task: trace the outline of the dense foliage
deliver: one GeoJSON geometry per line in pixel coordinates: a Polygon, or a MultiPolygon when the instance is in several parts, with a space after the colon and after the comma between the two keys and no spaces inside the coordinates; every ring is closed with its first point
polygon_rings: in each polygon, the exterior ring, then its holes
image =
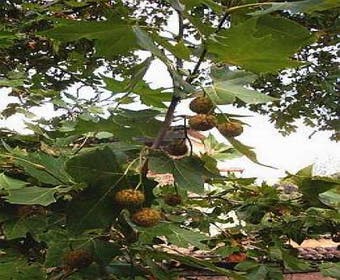
{"type": "MultiPolygon", "coordinates": [[[[279,72],[298,67],[293,76],[305,69],[304,59],[292,58],[303,48],[310,48],[318,39],[317,30],[307,29],[301,17],[308,19],[320,13],[333,13],[339,5],[329,0],[308,0],[297,2],[217,1],[210,0],[188,1],[111,1],[97,0],[75,1],[16,1],[0,2],[0,84],[15,99],[1,113],[5,118],[17,113],[25,114],[30,134],[22,134],[1,128],[0,167],[1,216],[0,265],[0,279],[176,279],[178,271],[169,267],[173,259],[189,267],[202,268],[238,279],[282,279],[282,271],[308,271],[310,264],[297,258],[296,252],[289,244],[289,239],[299,243],[308,238],[326,234],[336,236],[339,225],[339,179],[313,176],[311,166],[287,177],[279,188],[255,184],[255,179],[221,175],[217,167],[219,161],[243,155],[258,164],[254,150],[236,139],[243,131],[242,117],[222,111],[220,105],[236,103],[249,105],[258,110],[258,104],[272,105],[278,102],[280,85],[261,85],[264,79],[276,79],[279,72]],[[152,88],[143,78],[156,59],[165,66],[173,82],[172,88],[152,88]],[[212,133],[203,138],[204,152],[193,154],[188,132],[188,126],[195,130],[206,131],[214,128],[214,133],[221,133],[230,142],[230,146],[217,142],[212,133]],[[208,261],[169,252],[164,245],[207,250],[217,257],[208,261]],[[42,107],[51,103],[58,117],[39,119],[29,111],[34,107],[42,107]],[[178,102],[195,97],[189,107],[193,113],[189,116],[176,110],[178,102]],[[220,267],[221,260],[227,260],[237,266],[230,270],[220,267]],[[271,96],[254,89],[267,87],[276,91],[271,96]],[[211,235],[211,227],[219,228],[218,234],[211,235]],[[168,23],[179,26],[175,33],[168,23]]],[[[332,65],[316,63],[315,69],[300,78],[309,80],[312,71],[330,78],[326,87],[322,80],[313,79],[313,85],[333,89],[332,65]]],[[[319,267],[325,275],[336,276],[340,267],[332,263],[323,263],[319,267]]],[[[319,56],[332,53],[319,52],[319,56]]]]}

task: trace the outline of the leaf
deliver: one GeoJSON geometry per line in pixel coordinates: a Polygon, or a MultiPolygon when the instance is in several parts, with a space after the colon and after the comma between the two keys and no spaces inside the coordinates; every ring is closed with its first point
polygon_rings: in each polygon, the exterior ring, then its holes
{"type": "Polygon", "coordinates": [[[195,193],[202,193],[204,190],[204,183],[203,176],[215,176],[207,170],[204,166],[203,162],[197,158],[193,157],[188,157],[181,159],[173,159],[163,154],[157,154],[149,157],[149,167],[153,172],[161,174],[168,173],[174,174],[173,175],[176,183],[178,187],[195,193]]]}
{"type": "Polygon", "coordinates": [[[133,89],[129,89],[130,82],[126,81],[118,81],[114,79],[108,78],[103,78],[106,84],[106,88],[112,91],[121,93],[126,92],[131,92],[136,94],[140,96],[142,102],[146,105],[151,107],[166,108],[163,102],[168,102],[172,99],[170,93],[166,92],[162,92],[163,88],[157,89],[151,89],[147,83],[143,81],[138,81],[133,87],[133,89]]]}
{"type": "Polygon", "coordinates": [[[66,171],[78,182],[82,182],[86,183],[90,185],[97,185],[105,181],[110,181],[114,182],[114,178],[123,174],[123,173],[118,163],[112,150],[105,146],[104,149],[98,149],[81,154],[70,159],[66,163],[66,171]]]}
{"type": "Polygon", "coordinates": [[[60,187],[50,188],[43,188],[34,186],[32,187],[27,187],[23,189],[16,189],[10,190],[8,191],[8,195],[4,197],[9,203],[16,204],[33,205],[37,204],[38,205],[47,206],[55,202],[56,202],[55,195],[61,188],[60,187]]]}
{"type": "Polygon", "coordinates": [[[329,263],[323,263],[319,266],[321,274],[326,277],[332,277],[336,279],[338,279],[340,274],[340,263],[331,263],[327,262],[329,263]]]}
{"type": "Polygon", "coordinates": [[[48,224],[45,216],[33,216],[31,217],[21,217],[18,219],[11,219],[3,223],[3,230],[4,234],[8,240],[20,238],[25,238],[27,233],[29,233],[35,238],[43,231],[47,229],[48,224]]]}
{"type": "Polygon", "coordinates": [[[68,216],[67,224],[76,232],[80,232],[86,229],[101,228],[105,228],[109,226],[120,211],[118,205],[113,204],[112,192],[117,188],[125,187],[132,183],[132,177],[128,180],[121,168],[114,154],[110,148],[104,146],[104,149],[98,149],[81,154],[69,160],[66,164],[66,169],[75,180],[79,182],[84,182],[90,185],[78,197],[71,201],[67,210],[68,216]]]}
{"type": "MultiPolygon", "coordinates": [[[[327,203],[331,203],[327,198],[327,194],[320,197],[320,194],[325,193],[330,190],[336,187],[340,186],[339,180],[332,178],[317,176],[313,176],[313,164],[302,169],[295,174],[288,177],[291,180],[299,187],[299,190],[302,194],[305,201],[309,206],[320,207],[322,206],[322,198],[327,203]]],[[[337,198],[335,197],[331,199],[336,203],[337,198]]]]}
{"type": "Polygon", "coordinates": [[[319,198],[322,203],[330,207],[332,207],[340,210],[340,186],[335,187],[325,192],[319,194],[319,198]]]}
{"type": "Polygon", "coordinates": [[[149,250],[144,252],[147,254],[158,260],[166,260],[173,259],[178,261],[182,264],[184,264],[190,267],[205,269],[211,271],[218,273],[220,275],[225,275],[231,277],[235,280],[243,280],[247,279],[237,272],[233,272],[233,271],[222,268],[216,266],[212,263],[208,261],[203,260],[188,256],[184,256],[176,254],[172,254],[164,252],[154,251],[149,250]]]}
{"type": "Polygon", "coordinates": [[[180,247],[186,248],[190,245],[192,245],[202,250],[207,249],[207,246],[200,241],[208,240],[210,238],[203,234],[204,233],[197,232],[183,228],[178,227],[174,225],[169,225],[168,227],[171,233],[166,235],[168,241],[171,243],[180,247]]]}
{"type": "Polygon", "coordinates": [[[133,50],[137,49],[137,44],[135,36],[131,26],[119,20],[111,20],[97,22],[93,21],[89,22],[82,21],[64,20],[56,24],[54,28],[38,33],[38,34],[60,42],[72,42],[84,38],[95,41],[95,47],[97,56],[102,56],[110,58],[116,55],[126,54],[133,50]]]}
{"type": "Polygon", "coordinates": [[[303,0],[305,1],[282,2],[277,3],[273,2],[268,5],[267,3],[261,7],[264,9],[250,13],[250,15],[257,16],[266,14],[281,10],[288,10],[293,13],[304,13],[311,14],[309,13],[319,12],[340,7],[340,3],[336,1],[330,0],[303,0]]]}
{"type": "Polygon", "coordinates": [[[305,261],[297,258],[290,253],[285,250],[283,252],[282,250],[283,261],[285,268],[292,271],[305,271],[309,269],[310,267],[310,265],[305,261]]]}
{"type": "Polygon", "coordinates": [[[82,134],[90,132],[102,132],[104,131],[112,133],[117,138],[126,142],[134,142],[136,137],[148,137],[152,138],[156,136],[162,123],[161,121],[154,119],[160,112],[153,110],[142,110],[138,111],[128,110],[121,110],[113,116],[107,119],[100,118],[98,121],[78,120],[73,123],[65,123],[62,129],[67,135],[78,134],[82,134]]]}
{"type": "Polygon", "coordinates": [[[18,36],[10,31],[4,30],[4,26],[3,28],[0,24],[0,48],[6,48],[11,46],[14,40],[18,38],[18,36]]]}
{"type": "Polygon", "coordinates": [[[267,15],[260,17],[253,17],[233,26],[229,29],[221,32],[210,37],[207,45],[209,53],[215,56],[216,61],[240,66],[245,69],[255,73],[262,73],[275,72],[290,67],[290,68],[298,66],[301,63],[290,59],[300,48],[313,42],[313,38],[307,29],[293,21],[283,18],[267,15]]]}
{"type": "Polygon", "coordinates": [[[0,173],[0,189],[10,190],[21,189],[27,186],[28,184],[28,183],[23,181],[6,176],[4,173],[0,173]]]}
{"type": "Polygon", "coordinates": [[[238,70],[233,71],[226,69],[224,70],[215,68],[212,72],[213,85],[205,89],[206,92],[210,98],[213,102],[219,105],[224,104],[230,104],[234,102],[238,99],[248,104],[255,104],[271,102],[277,100],[277,99],[252,89],[244,87],[251,83],[255,80],[257,76],[253,74],[238,70]]]}
{"type": "Polygon", "coordinates": [[[9,261],[1,261],[0,264],[0,279],[7,280],[31,280],[33,279],[38,280],[42,280],[46,279],[45,274],[40,266],[35,263],[36,264],[29,264],[26,260],[22,259],[13,259],[9,261]]]}
{"type": "Polygon", "coordinates": [[[41,182],[46,184],[57,185],[70,183],[70,179],[65,171],[64,167],[65,159],[63,156],[59,157],[54,157],[50,155],[40,152],[34,152],[28,154],[25,156],[14,156],[15,161],[16,165],[22,167],[25,171],[27,173],[41,182]]]}
{"type": "Polygon", "coordinates": [[[254,151],[252,151],[253,148],[249,146],[243,144],[239,141],[232,137],[226,137],[227,140],[231,143],[234,148],[249,159],[253,162],[266,167],[273,168],[275,168],[258,162],[257,157],[254,151]]]}

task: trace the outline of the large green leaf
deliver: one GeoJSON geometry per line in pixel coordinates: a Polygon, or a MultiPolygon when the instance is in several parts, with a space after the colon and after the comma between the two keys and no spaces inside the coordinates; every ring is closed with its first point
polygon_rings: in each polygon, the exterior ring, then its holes
{"type": "Polygon", "coordinates": [[[115,137],[126,142],[134,142],[136,137],[156,137],[162,122],[154,118],[160,113],[154,110],[142,110],[138,111],[126,110],[121,110],[113,116],[107,119],[100,119],[97,121],[79,119],[75,122],[69,123],[65,123],[62,129],[67,135],[78,134],[83,134],[89,132],[103,132],[103,131],[112,133],[115,137]]]}
{"type": "Polygon", "coordinates": [[[30,264],[24,259],[16,259],[12,258],[14,259],[0,261],[0,279],[7,280],[31,280],[33,279],[38,280],[42,280],[46,279],[45,274],[45,273],[40,266],[35,263],[36,264],[30,264]]]}
{"type": "Polygon", "coordinates": [[[16,179],[15,179],[5,175],[4,173],[0,173],[0,189],[11,190],[17,189],[21,189],[27,186],[28,184],[29,183],[16,179]]]}
{"type": "Polygon", "coordinates": [[[319,194],[319,200],[324,204],[330,207],[332,207],[340,210],[340,186],[335,187],[325,192],[319,194]]]}
{"type": "Polygon", "coordinates": [[[237,140],[233,137],[226,137],[227,140],[231,143],[234,148],[249,159],[253,162],[263,166],[273,168],[273,167],[260,163],[257,159],[256,153],[253,151],[253,147],[248,146],[243,144],[239,141],[237,140]]]}
{"type": "Polygon", "coordinates": [[[96,54],[99,56],[110,57],[117,55],[125,54],[137,48],[136,38],[131,26],[123,22],[119,21],[108,20],[108,21],[95,22],[73,21],[62,21],[55,25],[55,27],[46,31],[38,33],[41,35],[61,42],[69,42],[78,40],[84,38],[95,41],[96,54]]]}
{"type": "Polygon", "coordinates": [[[17,35],[9,31],[5,30],[3,30],[3,28],[0,24],[0,48],[5,48],[11,46],[14,40],[17,39],[17,35]]]}
{"type": "Polygon", "coordinates": [[[95,185],[111,181],[114,183],[114,178],[123,174],[121,169],[112,150],[107,147],[103,149],[98,149],[78,155],[72,158],[66,162],[66,170],[77,182],[81,182],[86,183],[90,185],[95,185]]]}
{"type": "Polygon", "coordinates": [[[204,190],[204,176],[208,177],[215,176],[204,167],[204,163],[199,159],[195,157],[188,157],[181,159],[173,159],[163,154],[154,154],[149,159],[149,168],[154,172],[161,174],[165,173],[169,173],[173,174],[175,181],[179,188],[190,191],[196,193],[202,193],[204,190]]]}
{"type": "Polygon", "coordinates": [[[9,193],[5,198],[9,203],[16,204],[33,205],[37,204],[39,205],[46,206],[56,202],[55,195],[61,188],[60,187],[50,188],[43,188],[34,186],[32,187],[27,187],[23,189],[19,189],[9,190],[8,193],[9,193]]]}
{"type": "Polygon", "coordinates": [[[42,183],[54,185],[66,184],[70,183],[70,179],[64,169],[65,157],[54,157],[50,155],[40,152],[33,152],[35,153],[30,153],[25,156],[19,155],[14,157],[16,165],[22,167],[25,171],[27,173],[38,180],[42,183]]]}
{"type": "Polygon", "coordinates": [[[21,217],[17,219],[11,219],[3,223],[3,232],[6,238],[6,239],[11,240],[9,239],[25,238],[27,233],[29,233],[36,239],[37,235],[46,230],[46,229],[48,225],[47,220],[45,216],[37,216],[25,217],[21,217]]]}
{"type": "Polygon", "coordinates": [[[270,102],[277,99],[251,89],[245,87],[253,82],[257,76],[253,74],[238,70],[233,71],[228,69],[215,69],[212,72],[213,85],[205,89],[206,92],[212,101],[217,104],[229,104],[234,102],[236,98],[248,104],[254,104],[270,102]]]}
{"type": "Polygon", "coordinates": [[[299,62],[292,60],[291,57],[302,47],[313,42],[310,32],[302,26],[290,20],[283,18],[267,15],[259,17],[254,17],[232,26],[230,29],[221,32],[216,35],[211,36],[207,44],[209,53],[215,56],[214,59],[218,62],[222,62],[243,67],[245,69],[257,73],[275,72],[285,68],[298,66],[299,62]]]}
{"type": "Polygon", "coordinates": [[[128,92],[130,91],[140,96],[141,101],[146,105],[153,107],[165,108],[164,102],[168,102],[172,99],[170,93],[166,92],[162,92],[163,89],[151,89],[147,83],[143,81],[137,82],[133,87],[133,89],[129,89],[130,82],[126,81],[118,81],[114,79],[108,78],[103,78],[106,84],[107,89],[117,93],[128,92]]]}
{"type": "Polygon", "coordinates": [[[326,277],[332,277],[337,280],[340,274],[340,264],[339,262],[337,263],[323,263],[319,266],[321,274],[326,277]]]}
{"type": "Polygon", "coordinates": [[[112,194],[112,190],[120,187],[121,184],[125,183],[124,179],[124,175],[116,159],[115,155],[110,148],[106,147],[103,149],[98,149],[78,155],[70,159],[66,164],[66,170],[76,181],[88,183],[89,187],[84,191],[74,200],[70,204],[67,210],[68,214],[68,223],[73,230],[77,231],[81,231],[85,229],[100,228],[109,226],[112,222],[114,216],[118,214],[113,201],[112,194]]]}
{"type": "Polygon", "coordinates": [[[271,13],[280,10],[288,10],[294,13],[310,13],[323,11],[335,8],[340,7],[340,2],[332,0],[306,0],[302,1],[284,2],[279,2],[263,3],[262,10],[257,11],[250,14],[256,16],[271,13]]]}

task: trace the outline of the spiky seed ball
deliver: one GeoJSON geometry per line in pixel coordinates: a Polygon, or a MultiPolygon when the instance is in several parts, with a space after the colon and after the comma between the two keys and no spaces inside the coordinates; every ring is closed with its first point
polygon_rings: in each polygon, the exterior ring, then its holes
{"type": "Polygon", "coordinates": [[[208,97],[200,96],[191,101],[190,105],[189,103],[189,108],[194,112],[200,114],[206,114],[210,112],[214,107],[213,103],[212,102],[208,97]]]}
{"type": "Polygon", "coordinates": [[[47,210],[43,207],[38,205],[19,205],[17,209],[17,215],[20,217],[25,217],[38,215],[42,215],[46,214],[47,210]]]}
{"type": "Polygon", "coordinates": [[[239,122],[235,122],[229,121],[231,122],[226,122],[218,125],[217,127],[220,133],[225,136],[228,137],[236,137],[243,133],[243,128],[241,124],[239,122]]]}
{"type": "Polygon", "coordinates": [[[182,156],[188,153],[188,148],[185,142],[186,141],[179,141],[177,142],[172,143],[168,145],[163,149],[169,154],[175,156],[182,156]]]}
{"type": "Polygon", "coordinates": [[[172,206],[176,206],[182,203],[182,197],[180,195],[176,194],[168,194],[164,197],[164,201],[167,205],[172,206]]]}
{"type": "Polygon", "coordinates": [[[91,253],[85,250],[78,249],[80,250],[75,250],[67,252],[64,256],[64,261],[65,265],[71,268],[77,268],[79,269],[88,267],[93,261],[93,257],[91,253]]]}
{"type": "Polygon", "coordinates": [[[137,206],[142,205],[145,200],[145,198],[144,193],[138,190],[130,189],[126,189],[124,190],[118,191],[115,195],[115,200],[120,206],[127,207],[137,206]]]}
{"type": "Polygon", "coordinates": [[[216,125],[217,121],[215,117],[216,116],[204,114],[199,114],[189,118],[189,125],[192,129],[200,131],[205,131],[211,129],[216,125]]]}
{"type": "Polygon", "coordinates": [[[143,227],[151,227],[156,225],[160,222],[161,218],[161,213],[157,210],[150,208],[143,208],[133,214],[131,220],[136,224],[143,227]]]}

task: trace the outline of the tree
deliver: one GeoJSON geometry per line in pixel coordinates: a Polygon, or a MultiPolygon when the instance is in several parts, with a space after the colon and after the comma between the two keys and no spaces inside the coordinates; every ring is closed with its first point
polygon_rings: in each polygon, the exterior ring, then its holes
{"type": "MultiPolygon", "coordinates": [[[[285,243],[290,239],[300,242],[308,237],[324,234],[335,234],[339,224],[338,199],[339,180],[333,178],[313,177],[311,166],[285,179],[301,187],[291,193],[265,185],[255,186],[253,178],[239,179],[233,176],[221,176],[217,168],[217,162],[243,154],[256,163],[255,151],[235,138],[243,132],[241,117],[223,112],[219,105],[241,102],[252,105],[273,102],[277,100],[248,86],[261,75],[298,67],[302,63],[292,58],[300,49],[313,43],[316,39],[312,32],[300,24],[279,14],[281,10],[307,14],[336,8],[337,4],[329,1],[306,0],[301,2],[277,3],[259,3],[252,1],[136,1],[17,1],[2,2],[0,24],[1,86],[10,88],[10,95],[18,98],[17,102],[9,104],[1,114],[5,117],[17,113],[26,113],[31,134],[24,135],[5,129],[1,129],[2,143],[0,154],[1,226],[3,238],[0,244],[4,256],[0,265],[0,279],[167,279],[176,278],[177,272],[164,265],[172,259],[191,267],[202,268],[238,279],[282,279],[282,270],[306,270],[310,265],[294,257],[294,250],[285,243]],[[220,268],[216,262],[170,253],[157,246],[160,242],[185,247],[190,245],[227,258],[235,270],[220,268]],[[173,81],[172,88],[152,88],[143,79],[151,64],[156,58],[165,65],[173,81]],[[210,134],[202,141],[208,152],[192,155],[187,125],[192,129],[205,131],[215,127],[230,142],[230,146],[220,143],[210,134]],[[225,229],[215,236],[210,235],[210,225],[228,224],[229,220],[222,218],[233,210],[243,222],[231,229],[225,229]],[[52,103],[59,116],[38,120],[28,113],[30,108],[52,103]],[[177,103],[193,97],[190,108],[195,114],[188,116],[176,111],[177,103]],[[158,184],[154,174],[171,174],[166,186],[158,184]],[[167,30],[166,23],[174,18],[179,23],[176,34],[167,30]],[[145,109],[133,110],[125,107],[136,103],[145,105],[145,109]],[[253,235],[252,248],[245,244],[253,235]],[[139,51],[146,51],[148,55],[143,59],[139,51]],[[177,119],[183,119],[184,125],[177,125],[177,119]],[[91,97],[83,97],[84,89],[91,97]],[[202,206],[214,211],[202,211],[202,206]]],[[[338,267],[328,263],[322,270],[331,276],[338,267]]]]}

